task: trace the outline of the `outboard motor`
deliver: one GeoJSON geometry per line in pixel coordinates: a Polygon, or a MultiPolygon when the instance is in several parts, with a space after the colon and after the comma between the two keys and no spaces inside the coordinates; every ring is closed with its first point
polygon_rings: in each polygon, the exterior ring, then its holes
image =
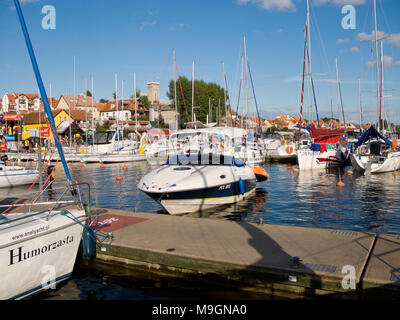
{"type": "Polygon", "coordinates": [[[5,154],[0,157],[0,161],[5,163],[8,159],[8,156],[5,154]]]}

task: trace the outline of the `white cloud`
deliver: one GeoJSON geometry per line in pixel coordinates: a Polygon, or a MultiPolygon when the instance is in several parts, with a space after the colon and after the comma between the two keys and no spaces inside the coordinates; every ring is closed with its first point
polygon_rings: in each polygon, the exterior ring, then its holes
{"type": "MultiPolygon", "coordinates": [[[[385,43],[391,44],[397,47],[400,47],[400,33],[394,34],[396,33],[391,34],[388,34],[383,31],[378,30],[377,33],[377,39],[379,40],[384,39],[385,43]]],[[[370,35],[364,32],[360,33],[356,36],[359,41],[375,41],[375,31],[372,31],[370,35]]]]}
{"type": "Polygon", "coordinates": [[[296,8],[293,2],[293,0],[237,0],[238,4],[241,5],[245,5],[249,3],[251,3],[256,5],[266,10],[290,11],[292,11],[296,8]]]}
{"type": "MultiPolygon", "coordinates": [[[[364,32],[362,32],[357,35],[357,39],[360,41],[375,41],[375,31],[372,31],[371,34],[368,34],[364,32]]],[[[388,36],[384,31],[379,31],[378,29],[377,34],[377,39],[379,40],[384,38],[388,36]]]]}
{"type": "Polygon", "coordinates": [[[280,33],[284,31],[282,30],[284,29],[280,28],[275,31],[278,33],[280,33]]]}
{"type": "Polygon", "coordinates": [[[170,24],[169,27],[171,31],[175,30],[179,28],[189,27],[188,26],[188,25],[184,23],[177,23],[173,24],[170,24]]]}
{"type": "Polygon", "coordinates": [[[353,46],[350,50],[353,52],[359,52],[359,48],[357,46],[353,46]]]}
{"type": "Polygon", "coordinates": [[[158,22],[154,21],[150,22],[146,21],[144,22],[143,22],[140,28],[140,31],[143,31],[145,27],[149,27],[154,25],[158,22]]]}
{"type": "MultiPolygon", "coordinates": [[[[389,56],[383,56],[383,61],[384,67],[392,67],[398,65],[400,65],[400,60],[396,61],[394,61],[393,57],[389,56]]],[[[376,61],[368,61],[367,63],[367,67],[371,68],[376,66],[376,61]]],[[[380,60],[379,63],[380,65],[380,60]]]]}
{"type": "Polygon", "coordinates": [[[320,6],[326,4],[330,4],[339,6],[348,5],[361,5],[366,3],[366,0],[315,0],[313,1],[316,6],[320,6]]]}
{"type": "Polygon", "coordinates": [[[338,40],[337,38],[336,44],[340,44],[349,42],[351,40],[348,38],[343,39],[339,38],[338,40]]]}

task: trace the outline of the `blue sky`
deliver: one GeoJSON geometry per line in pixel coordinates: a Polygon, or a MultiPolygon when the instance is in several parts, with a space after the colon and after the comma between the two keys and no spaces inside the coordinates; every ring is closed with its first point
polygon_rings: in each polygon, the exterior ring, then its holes
{"type": "MultiPolygon", "coordinates": [[[[236,110],[241,69],[240,57],[242,48],[243,36],[246,36],[248,58],[251,69],[257,101],[264,117],[273,117],[281,113],[295,115],[299,113],[306,10],[306,0],[146,0],[23,0],[22,7],[48,95],[50,82],[52,86],[52,94],[57,97],[63,93],[73,93],[73,57],[76,56],[76,93],[82,93],[85,88],[85,79],[90,90],[90,76],[94,77],[94,94],[96,99],[110,98],[115,89],[113,74],[117,73],[119,90],[124,79],[124,96],[128,98],[133,92],[133,72],[136,72],[137,88],[146,93],[146,81],[160,81],[160,99],[166,99],[168,82],[174,78],[172,53],[174,48],[180,75],[191,78],[193,60],[195,64],[195,78],[223,85],[222,62],[224,62],[228,88],[233,106],[236,110]],[[53,5],[56,10],[56,30],[44,30],[41,25],[44,15],[41,11],[44,5],[53,5]]],[[[336,86],[335,61],[337,56],[342,89],[343,103],[347,121],[359,121],[358,94],[358,76],[361,80],[364,122],[376,121],[376,90],[373,43],[368,41],[372,31],[372,0],[311,0],[311,42],[312,68],[320,117],[330,116],[332,99],[334,116],[339,117],[336,86]],[[342,6],[350,3],[356,8],[356,30],[342,29],[342,6]]],[[[15,9],[11,0],[0,0],[0,27],[2,38],[0,49],[0,91],[37,93],[37,88],[15,9]]],[[[384,53],[386,66],[384,72],[386,94],[385,107],[389,120],[400,124],[400,5],[399,0],[377,0],[378,35],[388,36],[384,41],[384,53]]],[[[251,85],[249,90],[251,112],[255,112],[251,85]]],[[[191,97],[185,97],[190,105],[191,97]]]]}

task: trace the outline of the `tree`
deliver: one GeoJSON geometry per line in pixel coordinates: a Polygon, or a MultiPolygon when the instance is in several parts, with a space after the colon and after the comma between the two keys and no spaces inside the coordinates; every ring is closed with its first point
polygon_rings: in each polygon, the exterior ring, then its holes
{"type": "Polygon", "coordinates": [[[146,109],[149,109],[150,107],[150,103],[148,99],[147,95],[142,95],[144,96],[140,96],[140,99],[143,105],[146,109]]]}
{"type": "Polygon", "coordinates": [[[86,91],[86,95],[92,97],[92,93],[88,90],[86,91]]]}
{"type": "MultiPolygon", "coordinates": [[[[194,112],[196,116],[196,119],[202,122],[206,122],[207,116],[209,113],[209,100],[211,107],[211,115],[208,116],[214,123],[217,119],[217,117],[222,119],[225,115],[224,93],[224,89],[215,83],[207,83],[202,80],[194,80],[194,101],[195,107],[194,112]],[[218,105],[220,105],[220,117],[218,115],[218,105]]],[[[180,118],[180,122],[184,123],[191,120],[192,116],[192,107],[191,103],[192,99],[192,81],[185,77],[180,77],[176,83],[177,93],[176,91],[177,103],[177,109],[180,118]],[[184,102],[182,98],[182,91],[183,92],[184,102]],[[186,109],[184,108],[186,103],[186,109]]],[[[172,105],[175,106],[174,82],[172,79],[169,84],[169,90],[167,93],[167,97],[172,100],[172,105]]]]}
{"type": "Polygon", "coordinates": [[[101,103],[106,103],[109,101],[107,100],[102,98],[98,101],[101,103]]]}

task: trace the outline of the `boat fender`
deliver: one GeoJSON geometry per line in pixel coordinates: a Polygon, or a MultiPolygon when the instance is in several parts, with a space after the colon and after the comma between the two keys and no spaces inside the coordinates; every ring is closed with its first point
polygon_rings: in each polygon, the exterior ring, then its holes
{"type": "Polygon", "coordinates": [[[219,142],[218,149],[220,152],[220,153],[224,153],[223,152],[225,148],[225,146],[223,142],[221,142],[220,144],[219,142]]]}
{"type": "Polygon", "coordinates": [[[240,177],[239,179],[239,190],[241,195],[244,195],[245,191],[245,187],[244,182],[240,177]]]}
{"type": "Polygon", "coordinates": [[[90,227],[85,227],[83,231],[82,240],[83,238],[83,251],[85,256],[89,261],[92,257],[94,252],[95,244],[95,240],[93,229],[90,227]]]}

